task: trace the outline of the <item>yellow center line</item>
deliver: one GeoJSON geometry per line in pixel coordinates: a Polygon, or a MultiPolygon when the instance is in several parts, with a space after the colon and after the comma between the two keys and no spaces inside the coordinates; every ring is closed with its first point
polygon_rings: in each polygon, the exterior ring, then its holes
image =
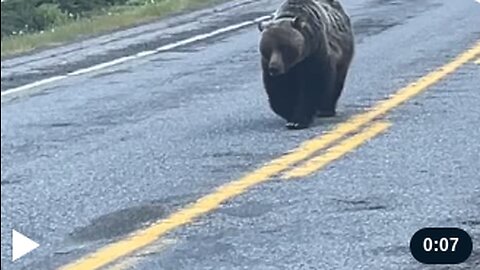
{"type": "Polygon", "coordinates": [[[239,179],[221,186],[211,193],[188,205],[168,217],[153,224],[148,227],[135,232],[127,237],[103,247],[61,268],[63,270],[94,270],[109,264],[150,244],[160,237],[174,229],[192,222],[196,218],[217,208],[224,202],[241,194],[249,188],[267,181],[274,176],[296,163],[303,160],[316,152],[325,148],[335,141],[352,132],[369,122],[382,115],[423,91],[427,88],[474,58],[480,51],[480,41],[474,47],[459,56],[451,62],[402,89],[388,99],[380,102],[369,111],[353,117],[346,122],[340,124],[330,132],[302,143],[299,147],[259,168],[239,179]]]}
{"type": "Polygon", "coordinates": [[[351,137],[344,140],[338,144],[327,150],[325,153],[306,161],[304,164],[286,172],[282,178],[289,179],[291,178],[304,177],[314,172],[319,170],[328,164],[332,162],[358,147],[368,140],[373,138],[383,132],[392,125],[390,123],[382,122],[378,122],[380,123],[375,123],[368,127],[363,131],[351,137]]]}
{"type": "Polygon", "coordinates": [[[140,261],[144,257],[153,254],[159,253],[165,249],[169,246],[176,243],[176,239],[163,239],[160,241],[155,242],[157,243],[152,244],[138,252],[132,256],[127,257],[108,267],[104,270],[120,270],[133,269],[140,261]]]}

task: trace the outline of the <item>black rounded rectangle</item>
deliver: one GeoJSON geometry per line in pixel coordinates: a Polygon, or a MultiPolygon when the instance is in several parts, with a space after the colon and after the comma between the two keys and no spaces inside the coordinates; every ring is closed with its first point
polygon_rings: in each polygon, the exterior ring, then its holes
{"type": "Polygon", "coordinates": [[[458,264],[464,262],[471,255],[473,247],[473,243],[469,234],[460,228],[448,227],[445,228],[429,227],[417,231],[412,237],[410,241],[410,251],[414,258],[418,261],[425,264],[458,264]]]}

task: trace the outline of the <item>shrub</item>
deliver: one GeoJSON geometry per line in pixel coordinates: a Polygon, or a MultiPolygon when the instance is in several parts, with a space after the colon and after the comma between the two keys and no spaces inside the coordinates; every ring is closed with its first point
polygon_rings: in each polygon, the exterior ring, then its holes
{"type": "Polygon", "coordinates": [[[34,20],[38,29],[41,30],[45,29],[50,28],[56,25],[60,25],[65,23],[71,19],[66,13],[61,10],[57,4],[46,3],[48,4],[43,4],[37,7],[35,10],[34,20]]]}
{"type": "MultiPolygon", "coordinates": [[[[114,6],[127,4],[130,0],[9,0],[1,3],[1,35],[2,39],[7,36],[24,32],[31,32],[44,30],[56,25],[60,25],[64,23],[72,17],[76,18],[81,17],[88,17],[92,15],[101,13],[107,8],[114,6]]],[[[141,2],[137,0],[131,2],[141,2]]]]}

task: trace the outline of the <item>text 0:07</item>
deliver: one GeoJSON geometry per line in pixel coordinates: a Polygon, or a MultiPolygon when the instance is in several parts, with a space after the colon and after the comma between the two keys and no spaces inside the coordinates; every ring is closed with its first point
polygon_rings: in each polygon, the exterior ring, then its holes
{"type": "MultiPolygon", "coordinates": [[[[445,252],[448,250],[449,246],[449,240],[453,242],[452,249],[451,251],[454,252],[456,248],[459,238],[457,237],[452,237],[448,239],[446,238],[441,238],[438,243],[439,245],[439,249],[444,252],[445,252]]],[[[433,249],[434,241],[430,238],[426,237],[423,242],[423,246],[424,250],[428,252],[432,250],[433,249]]]]}
{"type": "Polygon", "coordinates": [[[410,241],[410,250],[413,257],[418,261],[425,264],[459,264],[467,260],[472,253],[473,243],[472,239],[468,233],[460,228],[450,227],[427,227],[415,232],[410,241]]]}

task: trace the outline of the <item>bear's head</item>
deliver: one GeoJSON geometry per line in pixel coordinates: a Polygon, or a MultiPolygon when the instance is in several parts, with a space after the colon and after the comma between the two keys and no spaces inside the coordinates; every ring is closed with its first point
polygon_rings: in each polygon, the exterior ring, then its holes
{"type": "Polygon", "coordinates": [[[261,33],[260,45],[259,47],[262,58],[262,64],[265,72],[267,72],[271,76],[278,76],[286,73],[297,64],[305,58],[305,38],[302,32],[306,25],[307,24],[298,17],[292,18],[284,18],[268,21],[263,21],[258,24],[258,29],[261,33]]]}

